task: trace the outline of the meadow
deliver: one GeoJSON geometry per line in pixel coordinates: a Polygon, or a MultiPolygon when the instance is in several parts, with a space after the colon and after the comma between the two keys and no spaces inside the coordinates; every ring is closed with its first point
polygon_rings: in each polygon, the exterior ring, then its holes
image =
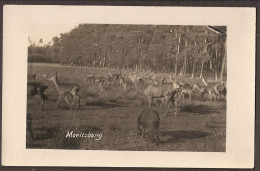
{"type": "MultiPolygon", "coordinates": [[[[139,151],[190,151],[213,152],[224,152],[226,148],[226,100],[220,100],[209,102],[205,98],[201,99],[198,92],[194,92],[192,98],[192,103],[187,99],[178,101],[178,115],[175,115],[173,108],[165,115],[166,105],[161,108],[154,106],[152,107],[159,112],[160,118],[160,124],[159,133],[160,141],[158,144],[148,141],[140,136],[137,129],[137,118],[142,111],[147,107],[147,98],[139,92],[132,85],[127,91],[118,85],[106,88],[102,91],[94,85],[86,80],[86,75],[95,73],[99,76],[106,76],[110,71],[113,73],[120,73],[115,69],[80,67],[71,67],[52,64],[34,64],[28,63],[28,73],[46,74],[48,76],[36,79],[49,87],[45,92],[49,99],[44,111],[40,111],[40,97],[36,96],[27,98],[27,113],[32,114],[32,129],[34,136],[34,140],[27,135],[26,142],[27,148],[46,149],[71,149],[94,150],[116,150],[139,151]],[[79,110],[75,107],[69,110],[64,100],[58,107],[57,102],[59,95],[54,84],[46,79],[58,72],[59,81],[67,83],[77,83],[80,87],[79,95],[82,97],[81,102],[81,107],[79,110]],[[75,137],[73,138],[65,136],[71,131],[78,133],[90,134],[86,137],[75,137]],[[98,141],[90,135],[103,135],[98,141]]],[[[189,83],[201,81],[199,79],[181,78],[177,78],[189,83]]],[[[157,76],[166,76],[168,73],[156,73],[157,76]]],[[[68,101],[73,101],[69,97],[68,101]]]]}

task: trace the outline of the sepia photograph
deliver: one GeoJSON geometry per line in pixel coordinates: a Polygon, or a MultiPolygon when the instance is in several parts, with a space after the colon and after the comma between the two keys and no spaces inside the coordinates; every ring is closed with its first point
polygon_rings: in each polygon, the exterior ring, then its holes
{"type": "Polygon", "coordinates": [[[255,48],[255,8],[165,7],[97,6],[40,6],[25,6],[9,5],[4,7],[3,38],[3,125],[2,147],[3,157],[2,165],[11,166],[65,166],[110,167],[149,167],[252,168],[254,164],[255,48]]]}
{"type": "Polygon", "coordinates": [[[44,148],[98,150],[128,150],[141,151],[152,150],[221,152],[225,152],[226,136],[226,97],[227,93],[226,84],[227,73],[226,52],[226,26],[204,26],[168,25],[124,25],[102,24],[84,24],[80,23],[67,32],[58,35],[49,40],[42,38],[35,40],[28,34],[27,125],[26,148],[44,148]]]}

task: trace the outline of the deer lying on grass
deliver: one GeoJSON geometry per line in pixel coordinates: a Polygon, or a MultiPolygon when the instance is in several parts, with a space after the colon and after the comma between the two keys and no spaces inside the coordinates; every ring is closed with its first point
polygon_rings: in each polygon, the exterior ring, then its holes
{"type": "Polygon", "coordinates": [[[49,87],[46,85],[41,84],[43,83],[37,82],[28,82],[27,85],[27,94],[28,96],[32,96],[39,95],[43,101],[41,103],[41,111],[43,111],[44,110],[44,106],[47,102],[48,98],[45,94],[45,90],[49,87]]]}
{"type": "Polygon", "coordinates": [[[158,134],[159,125],[160,123],[160,119],[158,114],[157,111],[147,108],[146,110],[145,108],[139,116],[137,120],[137,125],[138,129],[142,136],[143,137],[147,136],[147,138],[151,140],[156,142],[157,144],[160,140],[158,134]]]}
{"type": "Polygon", "coordinates": [[[73,105],[75,101],[78,101],[78,109],[80,109],[80,95],[79,97],[78,93],[80,89],[79,85],[78,85],[74,83],[60,83],[59,79],[58,78],[58,73],[55,73],[55,74],[47,80],[52,81],[57,89],[58,93],[59,93],[59,97],[57,105],[59,105],[60,102],[63,97],[67,103],[69,107],[73,105]],[[73,102],[70,104],[66,97],[68,95],[69,95],[73,98],[73,102]]]}

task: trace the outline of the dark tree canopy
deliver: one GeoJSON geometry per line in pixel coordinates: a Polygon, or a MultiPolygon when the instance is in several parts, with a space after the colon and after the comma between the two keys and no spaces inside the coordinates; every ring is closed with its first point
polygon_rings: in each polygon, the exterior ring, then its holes
{"type": "Polygon", "coordinates": [[[217,78],[221,71],[225,69],[225,59],[226,27],[220,26],[189,26],[167,25],[122,25],[100,24],[80,24],[68,33],[60,34],[60,37],[54,37],[52,41],[52,45],[41,47],[32,44],[29,46],[29,60],[33,61],[30,56],[37,54],[43,54],[48,62],[52,62],[59,63],[63,65],[86,66],[95,67],[105,67],[123,69],[150,69],[154,71],[167,72],[175,72],[175,74],[186,75],[202,74],[204,72],[215,75],[217,78]],[[45,52],[40,52],[40,49],[45,52]]]}

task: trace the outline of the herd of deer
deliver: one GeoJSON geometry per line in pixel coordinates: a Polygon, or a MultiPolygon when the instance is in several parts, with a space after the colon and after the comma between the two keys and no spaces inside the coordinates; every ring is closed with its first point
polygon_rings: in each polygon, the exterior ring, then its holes
{"type": "MultiPolygon", "coordinates": [[[[174,80],[172,75],[162,78],[156,78],[153,72],[149,71],[140,71],[128,72],[122,74],[121,70],[118,74],[113,74],[110,72],[107,77],[97,77],[96,74],[86,75],[86,81],[91,83],[96,86],[102,91],[109,87],[118,85],[123,87],[124,90],[128,91],[129,87],[133,84],[136,90],[147,97],[149,107],[151,107],[154,102],[158,107],[157,101],[154,101],[155,98],[161,100],[160,108],[166,102],[168,106],[166,113],[172,103],[176,108],[177,113],[177,105],[176,98],[183,98],[184,102],[185,95],[189,95],[190,101],[192,100],[192,95],[195,90],[198,90],[203,97],[207,93],[210,101],[217,98],[221,99],[221,95],[226,96],[226,87],[224,82],[212,83],[208,83],[203,76],[201,80],[204,86],[200,86],[199,83],[194,83],[193,86],[189,84],[182,81],[176,82],[178,81],[174,80]]],[[[73,83],[61,83],[58,77],[58,73],[56,73],[49,78],[48,77],[48,81],[53,83],[59,95],[58,105],[63,98],[69,106],[73,106],[75,102],[78,102],[78,108],[80,108],[80,101],[81,97],[79,95],[80,85],[73,83]],[[71,104],[66,97],[70,95],[73,100],[71,104]]],[[[29,74],[28,79],[27,88],[29,96],[33,96],[37,94],[41,96],[42,101],[41,106],[41,110],[44,110],[44,106],[49,98],[45,94],[45,90],[49,87],[40,82],[37,82],[36,78],[40,76],[45,77],[47,76],[44,74],[29,74]]]]}
{"type": "MultiPolygon", "coordinates": [[[[156,79],[153,72],[147,71],[136,71],[134,72],[126,72],[126,74],[118,73],[120,74],[113,74],[110,72],[107,77],[97,77],[96,74],[86,75],[86,81],[94,86],[97,86],[102,91],[110,86],[114,87],[118,85],[123,87],[124,91],[128,91],[130,86],[134,85],[135,89],[139,92],[147,97],[148,101],[149,108],[145,108],[142,113],[138,116],[137,120],[137,124],[139,132],[141,133],[142,137],[146,136],[150,139],[156,142],[159,142],[158,130],[160,121],[160,118],[157,111],[151,108],[153,102],[154,103],[161,108],[165,101],[168,106],[165,114],[167,113],[171,105],[175,105],[175,115],[178,110],[177,106],[177,101],[182,98],[184,102],[185,95],[189,95],[190,102],[192,99],[192,93],[196,90],[200,93],[202,98],[207,93],[209,101],[220,99],[221,101],[221,96],[226,96],[226,86],[224,82],[213,83],[208,83],[206,79],[202,76],[201,80],[204,85],[200,86],[198,82],[191,85],[182,81],[177,82],[171,74],[167,77],[156,79]],[[157,99],[161,100],[160,107],[157,103],[157,100],[153,99],[157,99]]],[[[78,102],[78,108],[80,108],[80,99],[83,98],[79,96],[80,86],[75,83],[61,83],[58,77],[58,73],[56,73],[49,77],[48,81],[53,83],[59,95],[58,106],[62,99],[64,99],[70,108],[76,102],[78,102]],[[71,96],[73,100],[71,104],[67,98],[67,96],[71,96]]],[[[37,77],[48,77],[44,74],[29,74],[28,77],[27,90],[28,96],[40,95],[42,101],[41,106],[41,110],[44,110],[44,106],[49,98],[44,94],[49,85],[45,85],[41,82],[37,82],[37,77]]]]}

